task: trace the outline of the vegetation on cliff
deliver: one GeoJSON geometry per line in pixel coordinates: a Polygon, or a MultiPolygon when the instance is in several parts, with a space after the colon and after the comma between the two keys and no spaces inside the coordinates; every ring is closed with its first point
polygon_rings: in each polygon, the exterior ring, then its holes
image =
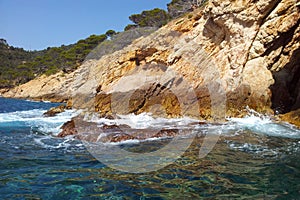
{"type": "Polygon", "coordinates": [[[156,9],[144,11],[140,14],[134,14],[128,17],[135,24],[131,24],[126,27],[125,26],[125,30],[132,29],[130,28],[137,27],[160,27],[164,25],[171,19],[168,13],[164,10],[158,8],[154,8],[156,9]]]}
{"type": "Polygon", "coordinates": [[[139,27],[160,27],[168,23],[169,21],[187,13],[192,11],[195,8],[200,6],[204,4],[208,0],[172,0],[167,6],[168,11],[156,8],[151,10],[144,11],[142,12],[143,13],[130,15],[129,18],[134,24],[130,24],[126,26],[124,30],[128,30],[133,29],[139,27]]]}
{"type": "MultiPolygon", "coordinates": [[[[88,54],[97,46],[105,41],[106,41],[101,50],[97,47],[97,54],[102,54],[111,53],[116,50],[118,50],[129,44],[136,37],[132,32],[130,37],[123,42],[120,39],[124,39],[124,35],[119,35],[117,39],[115,39],[113,43],[108,39],[110,39],[117,34],[114,30],[108,30],[105,34],[99,35],[92,35],[85,39],[79,40],[77,43],[69,45],[63,45],[59,47],[48,47],[47,49],[39,51],[27,51],[21,48],[17,48],[9,45],[5,39],[0,39],[0,88],[10,88],[27,82],[43,74],[50,75],[56,73],[61,70],[66,73],[72,72],[80,66],[88,54]]],[[[172,19],[191,10],[194,0],[172,0],[168,5],[168,11],[157,8],[144,11],[139,14],[134,14],[128,17],[135,24],[130,24],[125,27],[125,31],[127,30],[134,29],[143,35],[147,34],[166,24],[172,19]],[[136,29],[145,27],[154,27],[146,30],[140,29],[136,29]]],[[[128,36],[128,33],[124,34],[128,36]]]]}
{"type": "Polygon", "coordinates": [[[167,5],[168,9],[168,13],[171,18],[173,19],[185,14],[185,13],[189,12],[193,10],[193,8],[200,6],[206,2],[208,1],[206,0],[173,0],[168,4],[167,5]]]}
{"type": "Polygon", "coordinates": [[[102,42],[106,40],[107,36],[111,36],[115,31],[107,31],[108,35],[107,34],[97,35],[92,35],[85,39],[79,40],[77,43],[65,46],[64,44],[60,47],[49,47],[45,50],[39,51],[27,51],[21,48],[16,48],[8,45],[6,41],[2,39],[0,45],[0,88],[8,87],[12,87],[29,81],[38,76],[42,74],[50,75],[62,70],[65,72],[70,72],[74,70],[83,62],[85,58],[90,52],[93,49],[102,42]]]}
{"type": "MultiPolygon", "coordinates": [[[[123,45],[128,36],[118,34],[101,43],[100,49],[96,48],[96,54],[89,54],[100,60],[93,60],[82,65],[72,74],[66,74],[62,79],[59,75],[38,79],[3,93],[5,97],[44,99],[56,99],[66,101],[68,97],[72,96],[72,104],[79,107],[92,105],[92,109],[104,115],[110,115],[113,111],[112,96],[118,95],[128,97],[128,90],[114,90],[121,78],[128,78],[128,73],[135,69],[146,70],[157,73],[166,74],[166,68],[181,74],[183,78],[173,79],[163,79],[163,83],[149,83],[132,95],[132,101],[127,105],[126,101],[116,97],[121,114],[150,112],[156,115],[178,116],[183,110],[186,115],[208,120],[215,120],[215,113],[229,116],[240,117],[246,114],[245,106],[262,113],[270,114],[274,113],[279,114],[297,110],[300,108],[299,80],[300,70],[299,58],[300,20],[299,11],[300,7],[296,0],[281,0],[276,3],[263,3],[264,0],[244,2],[240,4],[231,4],[231,0],[219,1],[210,1],[203,9],[197,9],[193,12],[169,23],[148,36],[140,38],[130,45],[130,40],[123,45]],[[177,86],[184,83],[182,80],[188,80],[189,86],[180,88],[192,88],[196,96],[192,98],[188,95],[180,102],[186,102],[191,99],[194,104],[190,104],[188,108],[181,109],[179,102],[165,85],[169,82],[177,86]],[[152,109],[156,105],[163,105],[164,113],[152,109]],[[75,84],[71,83],[76,80],[75,84]]],[[[181,98],[188,90],[182,89],[179,93],[181,98]]],[[[134,33],[141,27],[130,30],[134,33]]],[[[122,83],[123,88],[128,87],[122,83]]],[[[294,118],[294,114],[290,116],[294,118]]]]}
{"type": "Polygon", "coordinates": [[[5,39],[1,39],[0,42],[0,87],[8,87],[14,85],[15,82],[19,82],[20,79],[23,79],[24,81],[29,80],[26,78],[34,76],[33,75],[29,70],[21,68],[20,66],[24,63],[28,62],[28,61],[42,53],[42,51],[39,52],[37,51],[30,52],[23,49],[10,46],[8,44],[5,39]]]}

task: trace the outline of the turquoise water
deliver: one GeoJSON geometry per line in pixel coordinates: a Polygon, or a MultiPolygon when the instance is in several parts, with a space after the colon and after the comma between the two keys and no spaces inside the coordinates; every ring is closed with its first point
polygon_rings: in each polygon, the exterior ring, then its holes
{"type": "MultiPolygon", "coordinates": [[[[0,199],[299,199],[300,195],[300,131],[287,124],[278,124],[269,119],[252,116],[242,119],[230,119],[228,123],[221,125],[196,125],[197,134],[191,146],[173,163],[163,168],[146,173],[127,173],[111,168],[93,157],[84,143],[73,138],[67,138],[63,139],[55,137],[63,123],[75,115],[74,111],[69,111],[52,118],[43,117],[43,112],[54,105],[49,103],[33,102],[0,98],[0,199]],[[199,151],[204,137],[210,134],[214,130],[221,130],[221,135],[213,149],[206,157],[199,159],[199,151]]],[[[146,140],[142,142],[127,142],[118,144],[122,149],[132,152],[150,152],[169,144],[172,138],[163,138],[159,140],[146,140]]],[[[130,165],[132,161],[127,157],[114,161],[123,165],[130,165]]],[[[163,126],[167,123],[163,121],[155,126],[163,126]]],[[[177,140],[181,142],[188,138],[184,137],[177,140]]],[[[137,123],[144,123],[142,120],[137,123]]],[[[146,117],[141,117],[149,121],[146,117]]]]}

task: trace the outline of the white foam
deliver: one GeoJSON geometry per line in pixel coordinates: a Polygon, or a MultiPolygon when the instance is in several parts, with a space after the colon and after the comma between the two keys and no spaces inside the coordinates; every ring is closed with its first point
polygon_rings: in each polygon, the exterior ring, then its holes
{"type": "Polygon", "coordinates": [[[43,148],[52,150],[61,149],[66,150],[70,150],[74,149],[79,150],[85,149],[83,144],[82,143],[78,143],[78,140],[77,140],[72,137],[68,137],[61,139],[57,140],[57,139],[50,135],[44,135],[46,136],[41,136],[34,138],[34,142],[43,148]]]}
{"type": "MultiPolygon", "coordinates": [[[[37,103],[41,101],[38,101],[29,99],[25,99],[25,101],[30,102],[36,102],[37,103]]],[[[50,103],[50,102],[49,101],[49,103],[50,103]]]]}
{"type": "Polygon", "coordinates": [[[33,120],[37,117],[42,116],[45,111],[46,113],[46,110],[35,109],[33,110],[23,111],[19,111],[7,113],[0,113],[0,122],[10,122],[27,121],[33,120]]]}
{"type": "Polygon", "coordinates": [[[142,142],[143,141],[141,141],[137,139],[129,139],[131,140],[126,140],[118,142],[112,142],[106,143],[104,144],[110,145],[114,145],[129,144],[138,144],[142,142]]]}
{"type": "Polygon", "coordinates": [[[272,149],[270,149],[266,146],[258,145],[247,143],[240,144],[238,143],[232,143],[228,146],[232,149],[233,149],[245,152],[257,154],[263,156],[269,156],[267,157],[273,156],[277,156],[278,154],[278,152],[276,150],[272,149]]]}
{"type": "Polygon", "coordinates": [[[61,131],[60,128],[64,123],[70,120],[71,120],[72,117],[74,117],[79,114],[80,111],[72,110],[67,110],[64,112],[60,113],[55,116],[51,117],[43,117],[39,118],[39,120],[32,122],[31,121],[31,125],[38,126],[40,131],[53,134],[54,135],[56,135],[61,131]]]}
{"type": "Polygon", "coordinates": [[[113,120],[104,118],[100,118],[96,113],[91,113],[93,114],[85,114],[84,118],[83,120],[85,121],[97,123],[100,125],[114,125],[117,123],[113,120]]]}
{"type": "Polygon", "coordinates": [[[51,103],[51,101],[43,101],[41,102],[47,103],[51,103]]]}
{"type": "Polygon", "coordinates": [[[0,123],[12,123],[12,127],[15,123],[16,124],[21,122],[29,126],[38,131],[46,133],[59,134],[61,125],[75,116],[78,115],[78,111],[72,110],[67,110],[52,117],[46,117],[42,115],[48,110],[35,109],[33,110],[23,111],[19,111],[7,113],[0,113],[0,123]]]}
{"type": "Polygon", "coordinates": [[[96,145],[96,146],[100,144],[102,145],[111,146],[109,145],[115,146],[127,144],[139,144],[145,142],[158,141],[166,139],[168,139],[173,138],[170,136],[165,136],[161,137],[156,137],[144,139],[140,140],[141,139],[131,139],[115,142],[92,142],[84,141],[85,144],[90,145],[96,145]]]}
{"type": "Polygon", "coordinates": [[[228,118],[228,120],[234,122],[245,125],[246,126],[254,126],[258,124],[267,124],[272,123],[272,120],[270,118],[266,117],[262,117],[250,115],[251,116],[247,116],[243,118],[228,118]]]}
{"type": "Polygon", "coordinates": [[[145,129],[149,128],[155,123],[155,119],[150,115],[152,114],[146,113],[142,113],[138,115],[133,114],[125,115],[118,115],[119,118],[115,120],[117,124],[124,124],[128,125],[132,128],[139,129],[145,129]]]}
{"type": "Polygon", "coordinates": [[[228,118],[229,122],[234,124],[236,129],[239,130],[250,130],[255,133],[279,137],[296,138],[300,138],[300,130],[293,126],[287,123],[280,123],[273,121],[270,117],[261,115],[253,114],[251,114],[243,118],[228,118]]]}
{"type": "Polygon", "coordinates": [[[90,116],[88,121],[97,123],[101,125],[101,124],[112,125],[127,125],[135,129],[142,129],[159,128],[166,127],[170,128],[174,128],[178,127],[183,128],[183,126],[186,126],[191,123],[195,122],[199,122],[199,120],[193,119],[188,117],[174,118],[163,118],[159,117],[157,118],[153,117],[151,113],[142,113],[137,115],[133,114],[123,115],[116,115],[119,117],[116,119],[112,119],[114,120],[108,119],[100,118],[95,115],[90,116]]]}

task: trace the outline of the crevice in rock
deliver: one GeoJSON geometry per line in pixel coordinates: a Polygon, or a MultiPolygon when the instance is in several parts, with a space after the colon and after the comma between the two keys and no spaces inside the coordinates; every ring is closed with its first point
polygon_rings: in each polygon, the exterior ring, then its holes
{"type": "Polygon", "coordinates": [[[148,99],[147,95],[148,94],[146,94],[143,99],[141,103],[138,105],[132,110],[131,109],[129,113],[133,113],[137,114],[139,110],[143,108],[145,105],[147,97],[148,99]]]}
{"type": "MultiPolygon", "coordinates": [[[[266,46],[266,50],[261,56],[263,57],[268,55],[273,51],[278,49],[281,47],[283,47],[280,54],[279,55],[273,63],[275,63],[280,59],[280,55],[282,55],[284,49],[287,45],[288,44],[292,41],[293,37],[294,34],[296,30],[299,26],[300,22],[300,19],[290,30],[286,32],[281,34],[278,38],[272,41],[272,43],[268,44],[267,48],[266,46]]],[[[268,66],[268,69],[270,69],[270,66],[268,66]]]]}
{"type": "MultiPolygon", "coordinates": [[[[250,59],[249,56],[250,58],[250,50],[252,49],[254,41],[256,41],[256,39],[261,28],[266,21],[267,18],[272,12],[277,7],[281,1],[279,0],[273,2],[274,4],[264,17],[259,21],[258,22],[258,28],[256,33],[251,42],[251,46],[250,44],[248,51],[247,52],[247,59],[246,59],[244,64],[243,65],[242,69],[244,69],[247,63],[250,59]]],[[[242,72],[243,74],[243,71],[242,72]]]]}
{"type": "Polygon", "coordinates": [[[293,54],[291,58],[289,63],[281,70],[277,72],[273,72],[273,75],[275,82],[270,88],[272,92],[272,108],[276,114],[283,114],[300,108],[300,92],[299,88],[300,84],[300,49],[297,49],[293,54]]]}
{"type": "MultiPolygon", "coordinates": [[[[277,70],[272,72],[275,82],[270,88],[272,92],[272,109],[278,114],[283,114],[300,108],[300,88],[299,90],[300,82],[300,58],[299,60],[300,54],[300,48],[295,49],[290,57],[289,61],[286,65],[282,67],[280,71],[277,70]]],[[[282,34],[278,39],[274,41],[273,45],[269,47],[263,56],[270,54],[274,50],[279,49],[277,48],[283,47],[281,53],[277,57],[273,63],[279,62],[281,57],[285,52],[290,51],[290,47],[287,47],[292,40],[294,35],[297,34],[297,30],[299,30],[300,21],[299,19],[295,26],[294,26],[287,32],[282,34]]],[[[293,42],[295,43],[299,42],[300,38],[293,42]]],[[[271,68],[270,66],[267,68],[271,68]]]]}
{"type": "Polygon", "coordinates": [[[268,11],[264,11],[264,13],[266,13],[265,17],[264,15],[260,23],[260,28],[267,20],[267,19],[272,12],[276,9],[279,4],[280,4],[281,0],[276,0],[272,1],[273,4],[268,11]]]}
{"type": "Polygon", "coordinates": [[[139,66],[141,61],[145,60],[147,56],[148,57],[151,56],[158,51],[156,48],[145,48],[147,49],[142,49],[136,50],[135,55],[135,57],[130,59],[133,61],[135,61],[137,67],[138,66],[139,66]]]}
{"type": "Polygon", "coordinates": [[[224,28],[224,25],[223,27],[216,23],[213,18],[210,17],[207,21],[204,26],[203,35],[206,37],[211,39],[211,42],[215,43],[218,47],[221,43],[221,42],[225,40],[226,36],[224,28]]]}

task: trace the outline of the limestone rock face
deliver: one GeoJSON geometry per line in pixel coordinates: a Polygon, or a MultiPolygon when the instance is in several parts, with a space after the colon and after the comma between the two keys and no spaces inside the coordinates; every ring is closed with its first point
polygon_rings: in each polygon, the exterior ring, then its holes
{"type": "Polygon", "coordinates": [[[51,117],[55,116],[60,113],[64,112],[67,107],[64,105],[58,105],[60,106],[50,108],[50,109],[43,114],[44,116],[51,117]]]}
{"type": "Polygon", "coordinates": [[[76,129],[74,120],[70,120],[72,121],[69,121],[63,124],[62,128],[61,126],[62,131],[58,134],[58,137],[65,137],[69,135],[74,135],[78,134],[78,133],[76,129]]]}
{"type": "Polygon", "coordinates": [[[76,108],[87,108],[93,111],[97,111],[104,115],[148,112],[161,116],[169,116],[188,115],[198,118],[217,120],[221,117],[230,116],[241,116],[243,109],[247,106],[260,112],[273,113],[272,107],[278,113],[283,113],[300,108],[299,78],[300,74],[300,6],[297,0],[211,0],[202,8],[195,10],[187,16],[176,19],[147,37],[141,37],[123,49],[102,57],[98,60],[89,60],[73,73],[63,76],[58,74],[50,77],[41,77],[4,93],[3,96],[27,98],[54,99],[63,101],[70,100],[76,108]]]}
{"type": "Polygon", "coordinates": [[[168,12],[171,17],[174,18],[184,14],[184,13],[188,12],[192,10],[193,2],[193,0],[175,0],[177,1],[173,1],[167,5],[168,9],[168,12]]]}
{"type": "Polygon", "coordinates": [[[24,98],[38,100],[49,100],[55,102],[61,102],[65,101],[70,97],[68,94],[68,89],[71,85],[72,79],[72,75],[74,74],[66,74],[66,75],[61,72],[56,74],[49,76],[48,77],[44,75],[28,82],[24,84],[7,91],[3,92],[3,97],[24,98]]]}
{"type": "Polygon", "coordinates": [[[293,111],[292,111],[283,115],[280,115],[280,117],[281,119],[294,125],[300,127],[300,109],[298,109],[293,111]]]}

